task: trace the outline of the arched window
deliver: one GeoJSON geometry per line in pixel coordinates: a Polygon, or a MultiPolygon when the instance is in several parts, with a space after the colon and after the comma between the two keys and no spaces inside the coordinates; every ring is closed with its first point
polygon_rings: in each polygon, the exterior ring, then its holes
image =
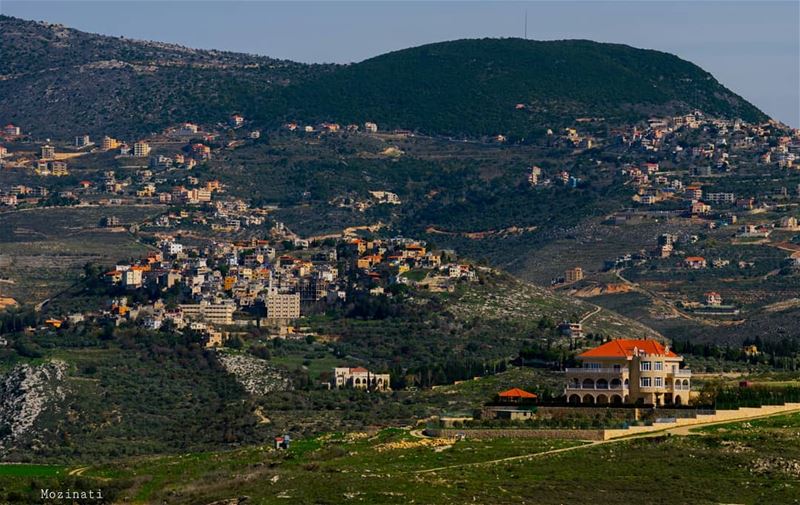
{"type": "Polygon", "coordinates": [[[594,381],[591,379],[589,379],[588,378],[583,380],[582,387],[584,389],[594,389],[594,381]]]}

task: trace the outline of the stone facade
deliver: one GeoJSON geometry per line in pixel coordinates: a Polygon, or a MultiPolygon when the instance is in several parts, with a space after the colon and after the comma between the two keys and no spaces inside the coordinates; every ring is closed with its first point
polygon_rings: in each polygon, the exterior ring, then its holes
{"type": "Polygon", "coordinates": [[[334,370],[335,384],[336,388],[347,388],[364,389],[378,391],[386,391],[390,390],[390,374],[379,374],[373,373],[366,369],[361,367],[352,368],[344,367],[336,367],[334,370]]]}

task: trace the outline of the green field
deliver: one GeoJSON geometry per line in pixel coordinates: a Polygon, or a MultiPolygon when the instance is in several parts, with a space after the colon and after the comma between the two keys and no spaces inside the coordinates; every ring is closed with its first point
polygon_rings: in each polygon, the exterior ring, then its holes
{"type": "MultiPolygon", "coordinates": [[[[622,440],[604,444],[535,439],[507,439],[437,442],[415,437],[413,431],[398,429],[351,433],[335,433],[295,441],[287,452],[266,445],[216,453],[193,453],[167,457],[139,458],[85,468],[79,477],[80,486],[101,488],[118,503],[204,503],[247,496],[253,504],[293,503],[448,504],[472,503],[533,504],[596,502],[624,504],[796,503],[800,487],[798,471],[800,413],[699,429],[696,436],[655,436],[622,440]],[[544,453],[566,448],[565,452],[544,453]]],[[[16,493],[29,488],[34,474],[19,473],[14,479],[0,475],[0,480],[16,493]]],[[[68,483],[74,478],[56,470],[53,482],[68,483]]],[[[15,502],[26,503],[24,494],[15,502]]]]}
{"type": "Polygon", "coordinates": [[[48,477],[60,475],[64,473],[65,468],[61,466],[28,464],[0,464],[0,477],[40,477],[44,476],[48,477]]]}

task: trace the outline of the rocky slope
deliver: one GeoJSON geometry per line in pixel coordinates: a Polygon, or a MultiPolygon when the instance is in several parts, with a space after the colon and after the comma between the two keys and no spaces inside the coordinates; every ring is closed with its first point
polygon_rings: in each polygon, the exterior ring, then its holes
{"type": "Polygon", "coordinates": [[[290,381],[281,371],[270,365],[267,361],[247,355],[221,352],[217,356],[219,361],[228,373],[232,374],[247,392],[254,395],[263,395],[277,391],[286,391],[292,389],[290,381]]]}
{"type": "Polygon", "coordinates": [[[58,408],[58,403],[65,399],[66,392],[63,384],[67,368],[67,363],[55,360],[36,366],[26,364],[18,365],[5,375],[0,382],[0,452],[10,449],[22,442],[36,436],[36,421],[48,410],[58,408]]]}

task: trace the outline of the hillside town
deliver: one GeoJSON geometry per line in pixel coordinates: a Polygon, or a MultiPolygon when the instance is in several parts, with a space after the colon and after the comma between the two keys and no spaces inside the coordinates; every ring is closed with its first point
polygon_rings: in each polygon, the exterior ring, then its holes
{"type": "Polygon", "coordinates": [[[495,5],[319,5],[303,11],[278,3],[180,5],[69,2],[44,9],[11,0],[0,21],[0,504],[71,502],[236,505],[295,503],[431,504],[696,503],[797,503],[800,483],[800,197],[800,134],[795,79],[797,6],[785,2],[664,5],[507,5],[500,24],[495,5]],[[69,20],[107,32],[89,33],[59,23],[69,20]]]}

